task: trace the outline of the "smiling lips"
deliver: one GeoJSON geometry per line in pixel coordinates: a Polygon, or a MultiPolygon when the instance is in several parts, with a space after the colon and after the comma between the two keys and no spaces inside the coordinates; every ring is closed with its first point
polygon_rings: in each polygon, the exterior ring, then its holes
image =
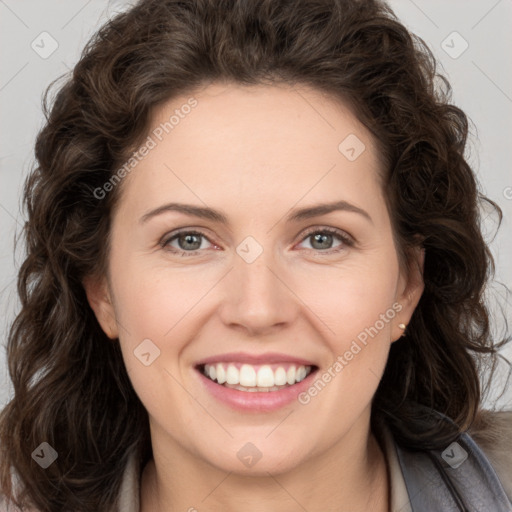
{"type": "Polygon", "coordinates": [[[255,355],[244,353],[227,353],[203,359],[195,366],[205,390],[219,401],[235,409],[258,413],[274,411],[296,400],[298,394],[309,386],[314,373],[318,370],[318,366],[309,360],[278,353],[270,353],[255,355]]]}

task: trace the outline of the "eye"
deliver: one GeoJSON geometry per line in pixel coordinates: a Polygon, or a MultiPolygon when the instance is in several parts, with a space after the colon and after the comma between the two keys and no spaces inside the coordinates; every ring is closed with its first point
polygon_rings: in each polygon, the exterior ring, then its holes
{"type": "Polygon", "coordinates": [[[197,254],[202,248],[202,239],[208,240],[203,233],[196,231],[181,231],[168,238],[165,239],[159,244],[164,248],[174,253],[181,253],[180,256],[188,256],[197,254]],[[172,246],[170,242],[177,241],[178,247],[172,246]]]}
{"type": "Polygon", "coordinates": [[[324,229],[314,228],[308,231],[302,241],[310,240],[311,249],[328,254],[339,252],[354,245],[354,240],[342,231],[334,228],[322,228],[324,229]],[[342,242],[332,250],[331,246],[335,237],[342,242]]]}

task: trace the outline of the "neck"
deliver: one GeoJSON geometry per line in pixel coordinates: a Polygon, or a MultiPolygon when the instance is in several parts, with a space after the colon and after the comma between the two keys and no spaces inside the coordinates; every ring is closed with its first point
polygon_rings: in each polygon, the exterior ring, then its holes
{"type": "Polygon", "coordinates": [[[169,512],[178,510],[208,512],[218,511],[233,512],[242,510],[249,512],[262,512],[270,509],[282,512],[295,512],[299,510],[320,510],[356,512],[389,512],[389,477],[384,455],[375,437],[368,427],[365,436],[350,432],[326,452],[308,458],[303,464],[286,472],[267,472],[267,476],[253,476],[223,471],[197,458],[176,444],[168,451],[154,450],[155,457],[151,459],[144,469],[141,481],[141,512],[169,512]],[[170,458],[161,455],[165,453],[172,454],[170,458]]]}

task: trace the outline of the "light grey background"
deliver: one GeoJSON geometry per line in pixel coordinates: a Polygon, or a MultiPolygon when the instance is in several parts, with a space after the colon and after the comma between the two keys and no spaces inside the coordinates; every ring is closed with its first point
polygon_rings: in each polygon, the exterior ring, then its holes
{"type": "MultiPolygon", "coordinates": [[[[36,134],[42,126],[41,96],[44,89],[52,80],[72,69],[88,39],[109,16],[126,8],[130,2],[97,0],[28,0],[24,1],[0,0],[0,109],[1,144],[0,155],[0,339],[0,408],[8,401],[12,391],[6,368],[5,349],[8,328],[19,308],[14,279],[23,253],[22,244],[14,254],[14,235],[20,231],[24,221],[20,208],[23,181],[34,163],[33,148],[36,134]],[[48,56],[53,45],[58,45],[54,52],[48,56]]],[[[497,265],[496,279],[512,289],[512,230],[512,173],[510,169],[512,140],[512,72],[511,45],[512,0],[391,0],[390,4],[404,24],[427,42],[442,66],[453,87],[453,102],[464,110],[473,122],[468,157],[480,180],[484,193],[497,202],[504,211],[504,221],[491,246],[497,265]]],[[[491,307],[497,302],[506,307],[507,319],[512,321],[510,297],[506,298],[502,287],[493,284],[491,307]]],[[[485,405],[512,409],[512,386],[509,382],[506,394],[496,402],[488,400],[485,405]]],[[[504,370],[494,386],[494,396],[503,389],[504,370]]],[[[485,229],[492,237],[494,225],[489,218],[485,229]]],[[[512,345],[502,354],[512,360],[512,345]]],[[[498,332],[503,324],[496,322],[498,332]]]]}

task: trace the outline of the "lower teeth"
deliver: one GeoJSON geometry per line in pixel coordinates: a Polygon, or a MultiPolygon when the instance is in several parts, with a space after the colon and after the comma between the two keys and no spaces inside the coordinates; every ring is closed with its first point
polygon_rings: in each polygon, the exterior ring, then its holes
{"type": "Polygon", "coordinates": [[[223,386],[241,391],[250,392],[266,392],[277,391],[287,387],[291,387],[289,385],[285,385],[269,387],[245,387],[240,385],[236,385],[225,383],[224,382],[223,386]]]}

